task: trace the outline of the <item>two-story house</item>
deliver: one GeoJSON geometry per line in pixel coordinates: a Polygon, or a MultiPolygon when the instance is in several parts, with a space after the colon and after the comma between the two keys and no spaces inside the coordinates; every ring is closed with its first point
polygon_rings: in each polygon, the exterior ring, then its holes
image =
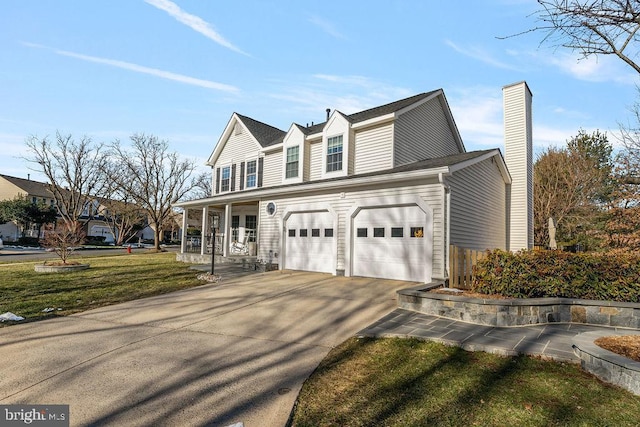
{"type": "MultiPolygon", "coordinates": [[[[219,231],[223,237],[219,252],[225,257],[233,256],[236,243],[254,240],[257,258],[278,264],[279,268],[323,272],[339,275],[384,278],[422,282],[448,278],[449,248],[452,244],[471,249],[500,248],[514,250],[531,247],[533,242],[532,182],[531,93],[526,82],[504,87],[506,162],[499,149],[466,152],[443,90],[434,90],[350,115],[328,110],[325,122],[308,126],[294,124],[284,131],[236,113],[232,115],[208,161],[213,171],[213,193],[211,197],[178,204],[185,209],[185,222],[191,210],[202,211],[202,228],[207,234],[214,214],[219,217],[219,231]]],[[[179,260],[198,262],[210,261],[209,248],[203,238],[197,255],[189,253],[184,238],[179,260]]]]}
{"type": "MultiPolygon", "coordinates": [[[[33,180],[28,175],[27,179],[0,174],[0,200],[11,200],[17,198],[23,198],[35,204],[40,203],[53,206],[55,205],[55,200],[53,194],[50,189],[49,184],[33,180]]],[[[85,207],[80,219],[85,223],[85,232],[87,236],[104,236],[105,242],[114,242],[114,237],[110,228],[103,219],[104,208],[98,199],[92,199],[85,207]]],[[[11,221],[0,225],[0,237],[6,241],[16,241],[24,234],[26,237],[43,238],[43,230],[38,229],[37,224],[32,224],[30,229],[22,231],[16,222],[11,221]]]]}

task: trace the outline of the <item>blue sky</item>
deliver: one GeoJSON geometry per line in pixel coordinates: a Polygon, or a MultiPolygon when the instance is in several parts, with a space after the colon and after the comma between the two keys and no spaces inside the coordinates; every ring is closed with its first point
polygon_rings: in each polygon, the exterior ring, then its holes
{"type": "Polygon", "coordinates": [[[233,111],[286,130],[293,121],[302,124],[324,121],[326,107],[348,114],[430,90],[443,88],[468,151],[502,146],[502,86],[526,79],[533,93],[534,143],[538,150],[549,145],[562,145],[580,129],[608,131],[611,141],[619,123],[631,120],[630,108],[637,96],[638,75],[619,60],[608,56],[579,61],[579,54],[540,43],[543,33],[498,39],[536,26],[535,0],[503,0],[447,1],[401,0],[337,1],[252,0],[231,2],[195,0],[2,0],[0,7],[0,174],[42,179],[21,156],[25,155],[24,140],[31,135],[52,137],[58,131],[79,137],[86,135],[97,141],[127,140],[132,133],[149,133],[169,141],[172,149],[203,164],[213,149],[233,111]]]}

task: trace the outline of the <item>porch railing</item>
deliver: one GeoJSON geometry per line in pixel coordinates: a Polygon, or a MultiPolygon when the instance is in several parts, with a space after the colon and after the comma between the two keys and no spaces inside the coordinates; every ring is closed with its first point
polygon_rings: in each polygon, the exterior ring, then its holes
{"type": "MultiPolygon", "coordinates": [[[[188,236],[186,239],[185,252],[190,253],[200,253],[201,249],[202,237],[198,236],[188,236]]],[[[223,242],[224,236],[220,234],[216,234],[215,243],[215,254],[222,255],[223,253],[223,242]]],[[[205,253],[210,254],[212,249],[211,240],[211,235],[204,237],[205,243],[205,253]]]]}

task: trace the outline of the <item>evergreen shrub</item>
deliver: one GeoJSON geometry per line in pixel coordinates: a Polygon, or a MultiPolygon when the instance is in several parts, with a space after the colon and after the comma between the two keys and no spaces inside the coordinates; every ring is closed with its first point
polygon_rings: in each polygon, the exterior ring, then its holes
{"type": "Polygon", "coordinates": [[[507,297],[522,298],[559,297],[596,300],[606,300],[622,302],[640,302],[640,256],[632,253],[572,253],[557,251],[522,251],[515,253],[498,250],[486,252],[486,257],[475,265],[473,291],[485,294],[498,294],[507,297]]]}

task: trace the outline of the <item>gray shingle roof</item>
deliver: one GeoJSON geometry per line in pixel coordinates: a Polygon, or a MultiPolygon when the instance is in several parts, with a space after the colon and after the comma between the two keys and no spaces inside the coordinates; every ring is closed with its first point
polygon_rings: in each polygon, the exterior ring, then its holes
{"type": "Polygon", "coordinates": [[[1,177],[20,188],[27,194],[35,196],[50,198],[53,196],[49,189],[49,185],[46,183],[5,175],[0,174],[0,178],[1,177]]]}
{"type": "MultiPolygon", "coordinates": [[[[393,113],[431,96],[439,90],[432,91],[419,94],[387,104],[369,109],[349,115],[343,115],[352,123],[356,123],[393,113]]],[[[258,141],[262,147],[266,147],[277,144],[282,142],[286,132],[266,124],[236,113],[236,114],[243,122],[258,141]]],[[[305,135],[320,133],[327,122],[323,122],[309,126],[305,126],[294,123],[305,135]]]]}
{"type": "Polygon", "coordinates": [[[384,105],[376,107],[356,113],[347,116],[352,123],[356,123],[395,112],[400,110],[413,104],[434,94],[437,90],[429,92],[423,93],[416,95],[384,105]]]}
{"type": "Polygon", "coordinates": [[[242,121],[249,131],[258,141],[262,147],[266,147],[277,144],[283,141],[286,132],[274,127],[245,116],[235,113],[242,121]]]}

